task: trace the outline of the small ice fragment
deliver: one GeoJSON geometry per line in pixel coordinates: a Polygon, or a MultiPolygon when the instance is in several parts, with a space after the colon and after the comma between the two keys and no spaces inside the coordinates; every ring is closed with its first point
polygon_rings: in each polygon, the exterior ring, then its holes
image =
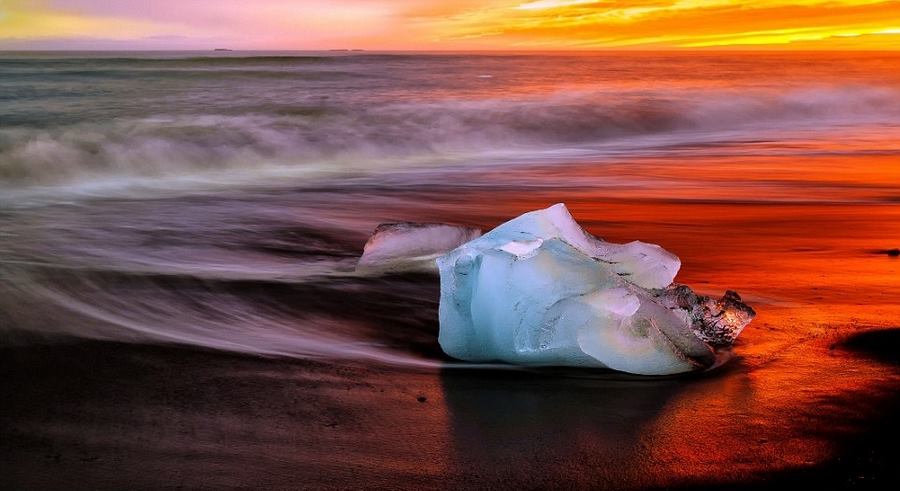
{"type": "Polygon", "coordinates": [[[378,226],[365,245],[363,254],[357,264],[357,270],[399,271],[420,270],[435,270],[434,258],[482,235],[480,229],[447,224],[401,222],[382,224],[378,226]]]}
{"type": "Polygon", "coordinates": [[[500,361],[519,364],[606,367],[635,374],[657,375],[677,373],[713,367],[722,348],[727,348],[756,313],[731,291],[719,301],[696,295],[686,286],[671,284],[680,266],[680,259],[658,246],[637,241],[622,245],[604,242],[581,229],[561,203],[546,209],[527,213],[506,223],[436,259],[441,275],[440,326],[439,343],[448,356],[473,362],[500,361]]]}

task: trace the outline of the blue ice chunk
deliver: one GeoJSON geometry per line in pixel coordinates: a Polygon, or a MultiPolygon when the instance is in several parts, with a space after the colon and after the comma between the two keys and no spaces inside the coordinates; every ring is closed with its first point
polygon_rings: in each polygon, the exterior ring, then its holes
{"type": "Polygon", "coordinates": [[[637,242],[622,245],[605,242],[583,231],[562,203],[545,209],[526,213],[437,258],[441,281],[439,345],[451,357],[474,362],[499,361],[527,365],[604,367],[637,374],[662,375],[707,368],[716,363],[719,349],[730,343],[752,318],[754,312],[736,297],[719,301],[694,295],[687,287],[671,284],[680,267],[680,259],[656,245],[637,242]],[[721,341],[717,346],[710,339],[721,341]]]}

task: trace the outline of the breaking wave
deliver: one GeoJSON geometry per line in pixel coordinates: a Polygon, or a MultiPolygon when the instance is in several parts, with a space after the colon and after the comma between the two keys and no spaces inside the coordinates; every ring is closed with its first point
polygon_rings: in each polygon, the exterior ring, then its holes
{"type": "Polygon", "coordinates": [[[222,176],[222,171],[303,175],[320,172],[362,172],[437,159],[445,162],[527,157],[537,151],[601,150],[605,144],[633,145],[638,138],[655,137],[654,144],[683,143],[696,139],[714,139],[726,131],[750,138],[763,132],[794,131],[805,126],[814,128],[885,121],[896,122],[900,114],[900,95],[892,89],[873,87],[845,87],[750,93],[716,92],[689,96],[658,93],[623,93],[581,92],[538,97],[473,100],[399,101],[394,103],[351,106],[340,104],[256,106],[205,114],[161,113],[142,117],[120,117],[44,127],[25,124],[4,124],[0,130],[0,180],[3,186],[57,185],[102,179],[222,176]]]}

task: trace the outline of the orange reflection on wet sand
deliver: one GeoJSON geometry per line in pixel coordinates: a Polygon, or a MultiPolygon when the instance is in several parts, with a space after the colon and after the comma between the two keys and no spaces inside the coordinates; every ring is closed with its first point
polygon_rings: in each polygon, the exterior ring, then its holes
{"type": "MultiPolygon", "coordinates": [[[[466,462],[475,442],[473,425],[487,441],[514,441],[515,434],[545,433],[547,421],[564,421],[557,430],[569,436],[544,441],[547,459],[591,455],[604,470],[592,469],[588,462],[568,462],[562,470],[548,467],[545,471],[565,480],[581,472],[594,477],[574,478],[580,485],[593,486],[604,479],[630,487],[650,487],[709,482],[752,482],[764,475],[819,466],[836,456],[838,442],[851,437],[881,416],[879,403],[894,396],[900,377],[897,366],[843,347],[844,341],[863,331],[900,328],[900,261],[884,252],[900,245],[900,167],[894,149],[881,155],[850,158],[837,152],[787,163],[781,158],[697,159],[658,158],[609,164],[529,169],[527,182],[548,184],[563,178],[586,185],[565,190],[533,188],[529,193],[494,190],[494,207],[482,222],[545,206],[552,201],[565,201],[576,218],[591,232],[611,241],[642,240],[662,244],[682,258],[683,266],[677,280],[702,292],[717,294],[734,288],[760,313],[735,345],[732,358],[724,367],[696,378],[630,383],[606,379],[589,382],[564,382],[548,395],[540,382],[513,381],[499,388],[468,389],[468,396],[458,395],[460,382],[448,375],[444,381],[453,432],[463,441],[455,454],[466,462]],[[516,429],[500,429],[480,412],[518,412],[516,429]],[[612,175],[620,181],[641,177],[642,185],[591,188],[590,182],[612,175]],[[526,398],[513,404],[503,397],[526,398]],[[628,435],[621,434],[621,425],[631,428],[628,435]]],[[[510,442],[509,453],[538,451],[528,444],[523,449],[510,442]]],[[[526,464],[542,465],[526,455],[526,464]]],[[[477,454],[490,459],[488,450],[477,454]]],[[[470,195],[460,201],[478,200],[470,195]]]]}

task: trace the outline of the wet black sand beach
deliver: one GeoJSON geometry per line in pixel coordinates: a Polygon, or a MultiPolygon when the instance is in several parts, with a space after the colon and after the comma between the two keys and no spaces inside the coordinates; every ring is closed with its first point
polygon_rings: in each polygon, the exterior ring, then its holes
{"type": "MultiPolygon", "coordinates": [[[[619,375],[561,371],[420,373],[306,361],[253,358],[185,348],[76,341],[67,344],[4,348],[0,357],[4,414],[0,428],[0,457],[4,463],[0,484],[4,489],[482,489],[497,488],[664,489],[681,488],[776,489],[779,485],[816,486],[825,489],[890,489],[900,482],[895,442],[900,435],[896,412],[900,407],[897,379],[864,398],[839,396],[797,413],[811,419],[795,424],[774,420],[714,427],[701,420],[673,429],[683,440],[676,445],[648,430],[671,409],[672,400],[697,392],[717,391],[746,375],[740,359],[720,372],[647,381],[619,375]],[[792,454],[824,440],[834,447],[826,459],[782,467],[792,454]],[[739,461],[718,465],[716,456],[679,455],[679,446],[740,454],[739,461]],[[686,478],[672,473],[668,465],[695,466],[699,472],[686,478]],[[657,455],[653,447],[668,447],[675,455],[657,455]]],[[[833,350],[836,356],[894,357],[899,329],[858,336],[833,350]]],[[[701,396],[683,402],[703,404],[701,396]]],[[[738,411],[730,417],[747,418],[738,411]]]]}

